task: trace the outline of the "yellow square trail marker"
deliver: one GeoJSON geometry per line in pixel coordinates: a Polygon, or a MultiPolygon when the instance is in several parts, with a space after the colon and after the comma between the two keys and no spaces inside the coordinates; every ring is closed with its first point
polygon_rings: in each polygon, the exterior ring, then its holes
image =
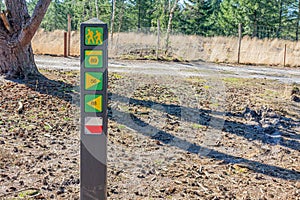
{"type": "Polygon", "coordinates": [[[81,63],[80,74],[81,79],[80,82],[80,108],[81,112],[80,145],[80,200],[87,200],[92,199],[95,200],[107,200],[107,144],[108,114],[107,104],[108,100],[107,90],[108,80],[108,55],[107,51],[108,41],[108,29],[106,24],[97,19],[92,19],[82,23],[80,32],[81,42],[81,55],[80,59],[81,63]]]}
{"type": "Polygon", "coordinates": [[[90,45],[95,46],[104,44],[103,43],[103,28],[101,27],[85,27],[85,45],[90,46],[90,45]]]}
{"type": "Polygon", "coordinates": [[[84,63],[86,68],[102,68],[103,66],[103,52],[100,50],[85,50],[85,61],[84,63]]]}

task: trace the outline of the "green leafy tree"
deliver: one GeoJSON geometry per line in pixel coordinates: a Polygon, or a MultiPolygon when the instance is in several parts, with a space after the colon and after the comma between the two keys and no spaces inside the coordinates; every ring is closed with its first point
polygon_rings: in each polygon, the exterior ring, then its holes
{"type": "Polygon", "coordinates": [[[262,0],[224,0],[220,5],[220,11],[218,17],[218,24],[224,34],[229,35],[233,35],[237,33],[237,28],[239,23],[243,24],[244,29],[244,33],[253,36],[258,36],[259,27],[264,26],[274,26],[276,17],[276,2],[272,1],[262,0]]]}
{"type": "Polygon", "coordinates": [[[100,0],[96,1],[84,0],[64,0],[63,3],[65,5],[65,9],[68,13],[66,14],[71,14],[72,18],[72,29],[78,30],[80,28],[80,24],[85,21],[89,20],[89,19],[98,17],[103,21],[107,23],[109,23],[111,14],[111,5],[109,1],[110,0],[100,0]]]}
{"type": "Polygon", "coordinates": [[[67,8],[64,3],[59,0],[53,0],[48,9],[47,13],[41,25],[45,30],[50,31],[56,30],[58,29],[63,30],[67,30],[67,16],[69,13],[68,9],[67,8]]]}
{"type": "Polygon", "coordinates": [[[186,1],[184,5],[185,7],[182,13],[182,19],[181,23],[182,29],[186,34],[206,35],[210,26],[209,18],[212,13],[212,9],[211,6],[210,1],[206,0],[188,0],[190,1],[186,1]]]}
{"type": "Polygon", "coordinates": [[[117,0],[116,5],[116,18],[117,20],[115,22],[115,30],[126,31],[134,29],[136,29],[137,25],[137,11],[134,3],[123,0],[117,0]]]}
{"type": "Polygon", "coordinates": [[[280,27],[278,36],[283,38],[299,40],[299,35],[300,15],[300,0],[285,0],[284,2],[283,0],[282,10],[281,25],[280,27]]]}
{"type": "Polygon", "coordinates": [[[160,25],[162,29],[167,29],[169,16],[169,13],[171,9],[170,7],[171,7],[170,3],[172,3],[168,0],[159,0],[155,2],[153,15],[152,24],[156,26],[157,26],[157,22],[158,20],[160,21],[160,25]]]}
{"type": "MultiPolygon", "coordinates": [[[[181,1],[171,0],[53,0],[41,25],[46,30],[67,29],[67,14],[71,14],[72,18],[72,29],[79,29],[82,22],[94,17],[98,17],[103,21],[110,24],[110,27],[115,31],[142,30],[143,28],[156,27],[159,19],[161,29],[171,32],[180,32],[186,34],[195,34],[208,36],[219,35],[237,35],[238,23],[243,24],[243,33],[255,37],[263,38],[266,37],[275,37],[293,39],[298,40],[300,32],[299,30],[300,16],[300,0],[275,0],[271,1],[267,0],[187,0],[181,1]],[[115,8],[112,13],[113,2],[115,1],[115,8]],[[176,2],[176,6],[174,7],[174,2],[176,2]],[[172,16],[170,25],[170,16],[172,16]],[[114,14],[114,19],[111,14],[114,14]],[[175,9],[172,11],[173,6],[175,9]]],[[[32,13],[38,0],[27,0],[29,12],[32,13]]]]}
{"type": "Polygon", "coordinates": [[[296,29],[296,39],[298,42],[299,38],[299,34],[300,18],[300,0],[298,0],[295,2],[296,6],[295,5],[296,9],[294,10],[297,10],[293,13],[296,13],[295,25],[296,29]]]}
{"type": "Polygon", "coordinates": [[[222,33],[226,35],[233,35],[236,31],[236,29],[239,23],[242,23],[242,17],[240,16],[241,10],[240,5],[235,1],[237,0],[225,0],[221,3],[220,7],[220,11],[219,11],[217,20],[218,26],[222,33]]]}

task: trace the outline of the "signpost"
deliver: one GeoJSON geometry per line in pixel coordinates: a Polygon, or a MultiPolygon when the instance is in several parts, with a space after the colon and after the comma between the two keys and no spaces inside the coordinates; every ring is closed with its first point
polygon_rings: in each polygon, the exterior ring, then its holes
{"type": "Polygon", "coordinates": [[[107,26],[108,25],[97,19],[92,19],[81,24],[81,91],[81,139],[80,148],[81,152],[80,175],[81,184],[80,189],[80,200],[87,200],[91,199],[100,200],[106,200],[107,174],[107,167],[106,163],[107,155],[107,103],[108,99],[107,94],[108,72],[107,70],[108,62],[108,54],[107,50],[108,40],[108,31],[107,26]]]}

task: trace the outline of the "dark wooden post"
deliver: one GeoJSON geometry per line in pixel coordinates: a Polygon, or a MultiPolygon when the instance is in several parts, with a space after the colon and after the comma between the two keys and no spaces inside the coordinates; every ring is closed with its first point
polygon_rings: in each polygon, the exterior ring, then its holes
{"type": "Polygon", "coordinates": [[[72,15],[68,14],[68,54],[67,52],[68,56],[70,56],[71,42],[71,16],[72,15]]]}
{"type": "Polygon", "coordinates": [[[68,47],[67,42],[67,32],[64,32],[64,57],[65,57],[69,56],[67,54],[67,45],[68,47]]]}
{"type": "Polygon", "coordinates": [[[158,18],[157,23],[157,41],[156,56],[157,61],[159,59],[159,55],[160,43],[160,21],[158,18]]]}
{"type": "Polygon", "coordinates": [[[287,45],[285,43],[284,48],[284,68],[286,65],[286,59],[287,49],[287,45]]]}
{"type": "Polygon", "coordinates": [[[81,98],[81,118],[80,157],[80,194],[81,200],[91,199],[96,200],[107,200],[107,123],[108,119],[107,115],[108,109],[107,110],[108,97],[107,93],[108,77],[108,53],[107,49],[108,43],[108,31],[107,24],[95,18],[81,24],[81,68],[80,72],[81,80],[81,98]]]}

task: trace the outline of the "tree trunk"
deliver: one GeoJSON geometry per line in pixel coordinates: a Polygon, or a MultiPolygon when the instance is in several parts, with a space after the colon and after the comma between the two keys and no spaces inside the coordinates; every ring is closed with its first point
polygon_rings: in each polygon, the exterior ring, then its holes
{"type": "Polygon", "coordinates": [[[0,74],[5,75],[9,77],[13,77],[18,76],[26,79],[31,75],[35,76],[39,74],[38,70],[35,64],[34,59],[33,52],[31,46],[31,41],[41,22],[46,12],[51,0],[39,0],[37,4],[33,13],[32,17],[29,16],[26,3],[26,0],[5,0],[7,11],[1,14],[0,27],[0,74]]]}
{"type": "Polygon", "coordinates": [[[99,19],[99,13],[98,0],[95,0],[96,16],[96,18],[99,19]]]}
{"type": "Polygon", "coordinates": [[[27,78],[28,76],[32,75],[34,76],[39,74],[39,73],[35,64],[32,50],[31,45],[27,45],[23,47],[16,48],[12,48],[6,44],[2,43],[0,43],[0,74],[6,74],[8,78],[9,77],[12,77],[19,76],[27,78]]]}
{"type": "Polygon", "coordinates": [[[115,14],[116,4],[116,0],[113,0],[112,3],[112,9],[111,24],[111,42],[113,45],[113,40],[114,28],[115,14]]]}
{"type": "Polygon", "coordinates": [[[257,13],[255,9],[254,14],[254,21],[253,28],[252,37],[258,37],[258,24],[257,13]]]}
{"type": "Polygon", "coordinates": [[[171,9],[170,10],[168,25],[167,29],[166,38],[165,54],[167,54],[169,49],[169,39],[172,23],[173,15],[175,10],[178,3],[178,0],[175,0],[173,5],[171,9]]]}
{"type": "Polygon", "coordinates": [[[283,2],[284,1],[280,0],[279,5],[279,13],[278,28],[276,36],[277,34],[277,38],[279,38],[281,34],[282,25],[282,21],[283,9],[283,2]]]}
{"type": "Polygon", "coordinates": [[[300,40],[299,39],[299,30],[300,16],[300,0],[298,0],[298,11],[297,15],[298,13],[297,17],[296,32],[296,41],[300,40]]]}
{"type": "Polygon", "coordinates": [[[122,32],[121,31],[123,20],[125,5],[124,0],[122,0],[122,6],[121,11],[119,16],[119,20],[118,33],[122,32]]]}
{"type": "Polygon", "coordinates": [[[140,31],[141,27],[141,2],[142,1],[138,0],[138,31],[140,31]]]}

